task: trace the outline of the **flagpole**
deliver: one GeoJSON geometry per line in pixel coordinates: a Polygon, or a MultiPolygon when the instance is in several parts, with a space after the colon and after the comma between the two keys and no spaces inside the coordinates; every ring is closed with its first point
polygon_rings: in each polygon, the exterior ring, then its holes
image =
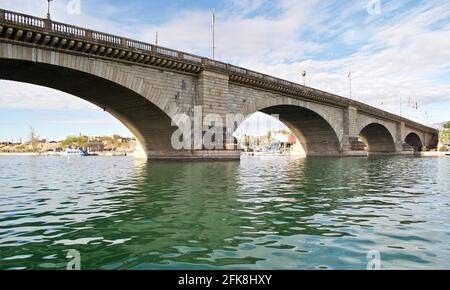
{"type": "Polygon", "coordinates": [[[352,98],[352,86],[351,71],[348,76],[349,80],[350,97],[350,101],[352,98]]]}
{"type": "Polygon", "coordinates": [[[213,9],[212,29],[213,31],[212,30],[213,36],[213,60],[215,60],[215,13],[213,9]]]}

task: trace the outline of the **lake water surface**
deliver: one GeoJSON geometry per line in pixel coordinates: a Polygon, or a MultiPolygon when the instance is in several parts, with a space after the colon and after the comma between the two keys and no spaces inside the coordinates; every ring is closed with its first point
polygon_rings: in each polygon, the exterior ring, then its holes
{"type": "Polygon", "coordinates": [[[380,253],[382,269],[450,269],[450,158],[381,157],[365,158],[332,158],[300,159],[285,157],[245,157],[239,162],[148,163],[127,157],[94,157],[80,158],[48,157],[4,157],[0,158],[0,269],[65,269],[68,261],[67,252],[74,249],[81,254],[81,269],[367,269],[369,250],[380,253]]]}

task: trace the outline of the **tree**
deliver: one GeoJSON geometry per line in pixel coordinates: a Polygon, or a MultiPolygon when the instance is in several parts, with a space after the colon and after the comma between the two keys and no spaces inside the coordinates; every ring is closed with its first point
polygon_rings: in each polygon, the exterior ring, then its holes
{"type": "Polygon", "coordinates": [[[443,125],[444,129],[450,129],[450,121],[449,121],[443,125]]]}
{"type": "Polygon", "coordinates": [[[250,145],[250,139],[248,135],[244,135],[244,146],[248,148],[250,145]]]}
{"type": "Polygon", "coordinates": [[[444,129],[440,131],[439,136],[439,142],[441,143],[445,143],[449,141],[450,139],[450,121],[449,121],[443,125],[444,129]]]}
{"type": "Polygon", "coordinates": [[[267,135],[267,140],[270,145],[272,143],[273,135],[272,137],[272,132],[268,132],[267,135]]]}
{"type": "Polygon", "coordinates": [[[39,146],[39,140],[40,138],[32,126],[30,126],[30,144],[32,148],[33,153],[34,153],[38,152],[39,146]]]}
{"type": "Polygon", "coordinates": [[[87,148],[87,144],[89,139],[87,136],[75,136],[71,135],[67,137],[66,138],[61,144],[61,147],[64,148],[70,147],[79,148],[87,148]]]}
{"type": "Polygon", "coordinates": [[[449,141],[450,139],[450,130],[442,130],[441,132],[440,130],[439,138],[439,142],[441,143],[445,143],[449,141]]]}

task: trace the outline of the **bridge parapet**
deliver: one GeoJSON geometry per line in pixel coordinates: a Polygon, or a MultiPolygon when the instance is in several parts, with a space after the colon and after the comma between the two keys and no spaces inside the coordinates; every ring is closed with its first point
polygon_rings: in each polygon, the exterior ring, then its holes
{"type": "Polygon", "coordinates": [[[12,23],[25,26],[30,26],[44,29],[45,27],[45,20],[43,19],[28,15],[20,13],[9,11],[4,10],[0,10],[0,21],[12,22],[12,23]]]}

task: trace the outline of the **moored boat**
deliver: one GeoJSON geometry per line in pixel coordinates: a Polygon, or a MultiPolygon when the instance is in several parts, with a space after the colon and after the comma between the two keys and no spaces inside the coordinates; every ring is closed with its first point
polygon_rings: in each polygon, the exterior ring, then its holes
{"type": "Polygon", "coordinates": [[[63,154],[63,156],[69,156],[80,157],[89,156],[89,153],[87,151],[80,149],[66,148],[66,149],[63,154]]]}

